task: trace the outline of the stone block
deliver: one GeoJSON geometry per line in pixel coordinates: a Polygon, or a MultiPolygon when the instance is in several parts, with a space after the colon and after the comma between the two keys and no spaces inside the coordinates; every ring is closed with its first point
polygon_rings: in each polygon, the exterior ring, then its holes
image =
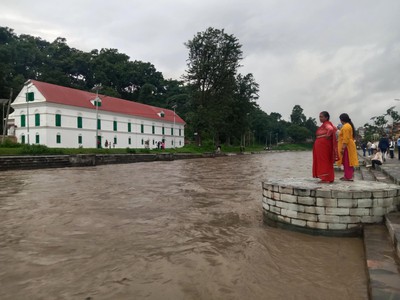
{"type": "Polygon", "coordinates": [[[356,199],[365,199],[372,198],[372,192],[366,191],[352,191],[353,198],[356,199]]]}
{"type": "Polygon", "coordinates": [[[304,207],[304,211],[305,213],[318,214],[325,214],[325,209],[324,207],[310,206],[306,206],[304,207]]]}
{"type": "Polygon", "coordinates": [[[274,213],[279,214],[281,213],[281,209],[278,207],[274,206],[270,206],[269,211],[274,213]]]}
{"type": "Polygon", "coordinates": [[[297,197],[297,201],[299,204],[310,205],[315,205],[316,201],[316,198],[315,197],[305,196],[299,196],[297,197]]]}
{"type": "Polygon", "coordinates": [[[368,208],[350,208],[350,215],[353,216],[366,216],[370,215],[370,209],[368,208]]]}
{"type": "Polygon", "coordinates": [[[290,224],[291,222],[291,218],[285,216],[279,215],[277,218],[279,221],[290,224]]]}
{"type": "Polygon", "coordinates": [[[293,194],[297,196],[310,197],[311,195],[311,190],[309,189],[302,189],[296,188],[293,190],[293,194]]]}
{"type": "Polygon", "coordinates": [[[290,203],[297,203],[297,196],[293,195],[285,194],[281,194],[280,200],[283,201],[290,203]]]}
{"type": "Polygon", "coordinates": [[[329,215],[318,215],[318,220],[319,222],[332,223],[339,223],[339,216],[329,215]]]}
{"type": "Polygon", "coordinates": [[[286,216],[292,218],[297,218],[298,216],[298,212],[296,211],[285,209],[281,209],[281,214],[282,216],[286,216]]]}
{"type": "Polygon", "coordinates": [[[302,212],[304,212],[304,206],[296,204],[292,204],[288,203],[288,209],[295,211],[302,212]]]}
{"type": "Polygon", "coordinates": [[[298,226],[305,227],[306,225],[306,221],[303,220],[293,219],[291,220],[291,224],[298,226]]]}
{"type": "Polygon", "coordinates": [[[306,226],[310,228],[319,229],[327,230],[328,229],[328,225],[327,223],[317,222],[307,221],[306,226]]]}
{"type": "Polygon", "coordinates": [[[362,216],[361,218],[361,222],[364,223],[379,223],[383,222],[383,216],[362,216]]]}
{"type": "Polygon", "coordinates": [[[382,207],[375,207],[371,208],[371,215],[374,216],[381,216],[385,215],[387,211],[386,212],[386,208],[382,207]]]}
{"type": "Polygon", "coordinates": [[[373,191],[372,194],[373,194],[373,198],[383,198],[387,196],[387,192],[382,190],[376,190],[378,191],[373,191]]]}
{"type": "Polygon", "coordinates": [[[264,209],[268,211],[270,210],[270,206],[267,204],[263,202],[262,206],[263,208],[264,209]]]}
{"type": "Polygon", "coordinates": [[[281,194],[278,192],[271,192],[271,199],[278,200],[282,199],[281,198],[281,194]]]}
{"type": "Polygon", "coordinates": [[[294,191],[293,187],[289,187],[281,186],[279,188],[279,192],[282,194],[286,194],[293,195],[294,191]]]}
{"type": "Polygon", "coordinates": [[[350,199],[354,198],[353,197],[353,192],[349,191],[332,191],[332,198],[350,199]]]}
{"type": "Polygon", "coordinates": [[[268,198],[265,199],[267,199],[266,203],[270,205],[276,206],[276,201],[268,198]]]}
{"type": "Polygon", "coordinates": [[[367,198],[365,199],[359,199],[357,200],[358,204],[357,206],[360,208],[365,208],[369,207],[368,208],[373,206],[373,199],[367,198]]]}
{"type": "Polygon", "coordinates": [[[361,221],[361,217],[357,216],[339,216],[339,223],[343,223],[347,224],[352,223],[360,223],[361,221]]]}
{"type": "Polygon", "coordinates": [[[334,223],[328,223],[328,230],[344,230],[348,228],[347,225],[348,224],[334,223]]]}
{"type": "Polygon", "coordinates": [[[337,215],[341,216],[345,215],[349,215],[350,211],[349,210],[351,209],[347,208],[337,208],[327,207],[325,210],[325,214],[328,215],[337,215]]]}
{"type": "Polygon", "coordinates": [[[337,199],[327,198],[317,198],[316,201],[316,205],[322,207],[337,207],[337,199]]]}
{"type": "Polygon", "coordinates": [[[298,196],[302,196],[307,197],[311,196],[311,191],[313,190],[307,189],[301,189],[297,188],[299,189],[294,189],[294,195],[298,196]]]}
{"type": "Polygon", "coordinates": [[[393,198],[379,198],[377,199],[373,199],[374,203],[374,207],[388,207],[393,205],[393,198]]]}
{"type": "Polygon", "coordinates": [[[391,190],[387,190],[387,197],[394,197],[398,196],[398,190],[396,189],[389,189],[391,190]]]}
{"type": "Polygon", "coordinates": [[[331,190],[316,190],[316,192],[315,197],[326,198],[331,198],[332,196],[331,190]]]}
{"type": "Polygon", "coordinates": [[[350,229],[359,227],[363,226],[359,223],[349,223],[351,224],[347,224],[347,228],[350,229]]]}
{"type": "Polygon", "coordinates": [[[280,208],[287,209],[288,209],[289,204],[287,202],[277,201],[276,202],[276,206],[280,208]]]}
{"type": "Polygon", "coordinates": [[[358,204],[358,203],[356,199],[337,199],[338,203],[337,206],[339,207],[352,208],[356,208],[358,204]]]}
{"type": "Polygon", "coordinates": [[[297,218],[300,219],[304,220],[309,221],[317,222],[318,220],[318,218],[316,214],[303,213],[299,212],[298,214],[297,212],[297,218]]]}

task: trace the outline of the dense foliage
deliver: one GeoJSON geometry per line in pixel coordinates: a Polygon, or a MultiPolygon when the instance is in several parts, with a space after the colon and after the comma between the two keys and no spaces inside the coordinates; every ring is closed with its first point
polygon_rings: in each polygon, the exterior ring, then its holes
{"type": "MultiPolygon", "coordinates": [[[[243,75],[238,72],[242,58],[242,47],[237,38],[218,29],[210,28],[195,35],[193,39],[185,43],[189,51],[187,69],[181,80],[165,79],[152,63],[133,60],[127,55],[120,52],[116,49],[104,49],[85,52],[68,46],[66,39],[60,37],[51,42],[25,34],[16,35],[12,29],[0,26],[0,98],[5,99],[10,98],[10,90],[16,96],[28,79],[32,79],[88,91],[98,84],[102,84],[102,94],[170,109],[175,105],[177,113],[187,122],[186,135],[189,140],[195,140],[200,144],[210,140],[212,144],[239,145],[248,146],[255,143],[265,145],[276,144],[280,141],[302,141],[313,136],[316,126],[315,120],[304,116],[300,106],[295,106],[291,122],[283,121],[279,113],[268,114],[262,111],[257,104],[259,86],[251,73],[243,75]],[[293,124],[303,129],[288,130],[293,124]]],[[[4,114],[2,106],[0,110],[4,114]]]]}

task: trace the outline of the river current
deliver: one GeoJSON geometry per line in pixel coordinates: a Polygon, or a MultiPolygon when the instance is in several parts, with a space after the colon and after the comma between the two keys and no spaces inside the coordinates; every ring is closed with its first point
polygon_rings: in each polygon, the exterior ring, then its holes
{"type": "Polygon", "coordinates": [[[266,226],[262,218],[262,193],[261,182],[269,177],[311,177],[311,152],[283,152],[254,155],[242,155],[204,159],[192,159],[167,162],[152,162],[91,167],[9,171],[0,173],[0,299],[268,299],[368,299],[364,252],[362,239],[313,236],[266,226]]]}

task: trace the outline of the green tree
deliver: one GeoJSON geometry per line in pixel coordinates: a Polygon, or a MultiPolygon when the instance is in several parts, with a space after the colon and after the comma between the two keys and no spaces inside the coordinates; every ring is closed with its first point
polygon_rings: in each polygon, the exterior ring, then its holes
{"type": "Polygon", "coordinates": [[[292,124],[300,126],[305,126],[306,121],[306,117],[303,113],[303,110],[300,105],[295,105],[292,110],[292,112],[290,116],[291,122],[292,124]]]}
{"type": "Polygon", "coordinates": [[[210,27],[206,31],[197,33],[196,37],[184,44],[189,49],[189,55],[186,73],[183,77],[190,88],[191,113],[188,117],[191,125],[201,138],[205,136],[211,138],[215,141],[223,141],[230,143],[231,138],[240,135],[249,128],[249,114],[254,101],[257,97],[258,87],[251,74],[244,76],[236,76],[242,57],[241,45],[236,37],[225,33],[224,30],[215,29],[210,27]]]}

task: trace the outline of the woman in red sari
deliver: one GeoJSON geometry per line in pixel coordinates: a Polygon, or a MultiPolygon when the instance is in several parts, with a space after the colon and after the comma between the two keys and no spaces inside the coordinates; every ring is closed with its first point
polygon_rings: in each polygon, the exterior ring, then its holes
{"type": "Polygon", "coordinates": [[[337,148],[336,134],[337,128],[329,121],[330,117],[329,113],[326,111],[322,111],[319,116],[320,122],[323,124],[316,130],[316,139],[313,148],[313,178],[320,178],[322,182],[326,183],[330,183],[334,181],[334,162],[338,159],[337,148]]]}

